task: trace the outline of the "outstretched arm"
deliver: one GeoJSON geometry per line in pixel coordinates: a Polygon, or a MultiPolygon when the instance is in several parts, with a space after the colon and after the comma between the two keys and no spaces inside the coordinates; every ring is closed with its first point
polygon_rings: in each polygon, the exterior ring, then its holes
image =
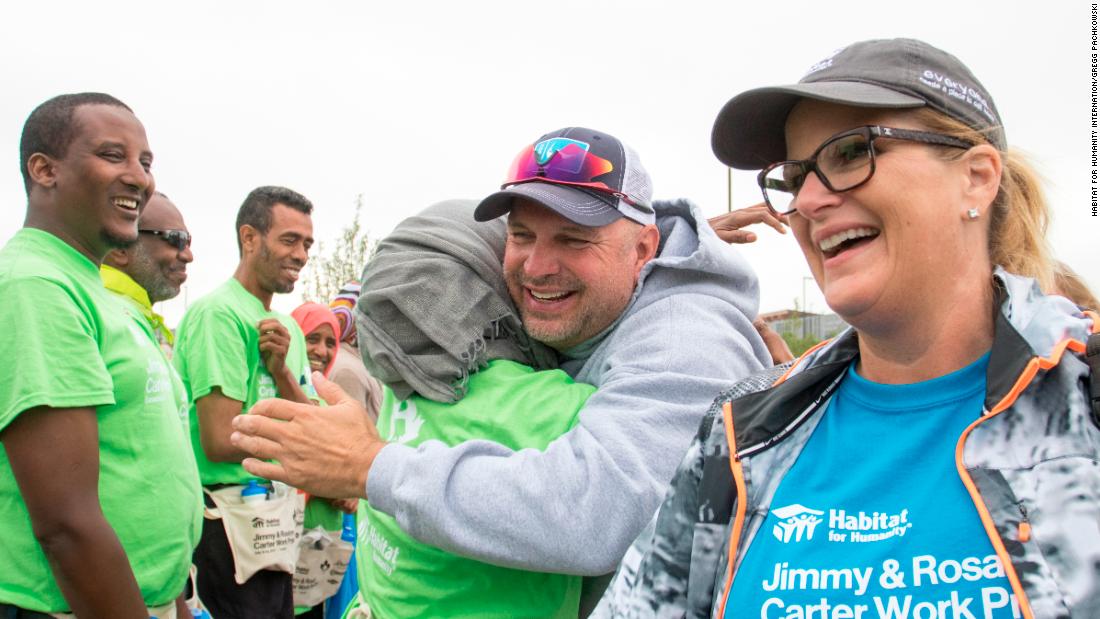
{"type": "Polygon", "coordinates": [[[652,517],[697,426],[707,403],[729,383],[672,370],[656,373],[627,372],[602,386],[583,408],[579,425],[541,452],[533,450],[514,452],[493,443],[472,441],[451,449],[433,441],[415,449],[391,444],[380,452],[368,481],[368,498],[374,507],[395,516],[402,528],[418,539],[452,552],[507,567],[593,576],[614,571],[630,545],[652,517]]]}
{"type": "Polygon", "coordinates": [[[752,224],[763,223],[773,228],[781,234],[786,234],[787,217],[773,214],[763,202],[755,205],[737,210],[714,217],[708,219],[708,223],[721,240],[733,244],[742,244],[755,242],[757,238],[756,233],[742,229],[752,224]]]}
{"type": "Polygon", "coordinates": [[[329,406],[325,408],[278,399],[268,399],[258,402],[247,415],[238,415],[231,420],[234,431],[231,437],[232,444],[252,457],[241,462],[250,473],[268,479],[282,481],[317,496],[366,498],[366,480],[375,458],[384,445],[361,403],[352,399],[334,383],[315,372],[312,377],[316,389],[329,406]]]}
{"type": "Polygon", "coordinates": [[[305,407],[270,400],[255,406],[251,414],[234,420],[236,444],[259,457],[279,460],[278,466],[247,459],[248,471],[327,496],[365,496],[360,483],[365,478],[370,505],[393,516],[411,536],[450,552],[508,567],[594,576],[610,572],[652,516],[705,411],[715,396],[737,379],[759,368],[766,353],[747,317],[716,311],[707,297],[687,296],[655,304],[634,315],[637,326],[623,343],[601,385],[582,410],[579,425],[543,450],[513,451],[488,441],[471,441],[450,449],[437,441],[414,448],[384,444],[357,406],[346,400],[312,417],[305,407]]]}

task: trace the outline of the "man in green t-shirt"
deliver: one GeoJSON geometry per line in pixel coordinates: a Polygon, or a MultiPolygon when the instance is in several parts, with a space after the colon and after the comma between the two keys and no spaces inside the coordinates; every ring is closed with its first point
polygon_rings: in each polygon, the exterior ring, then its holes
{"type": "Polygon", "coordinates": [[[190,248],[191,236],[178,209],[166,196],[158,191],[150,199],[139,220],[139,239],[131,247],[112,249],[105,257],[101,266],[101,276],[106,287],[134,306],[149,323],[162,349],[170,360],[174,341],[174,335],[161,316],[153,310],[153,304],[176,297],[187,278],[187,265],[194,260],[190,248]]]}
{"type": "MultiPolygon", "coordinates": [[[[313,242],[310,201],[296,192],[282,187],[259,187],[248,194],[236,217],[240,261],[232,278],[191,306],[178,325],[174,363],[189,391],[192,446],[203,486],[211,489],[245,484],[253,478],[240,464],[246,454],[230,444],[232,418],[247,412],[260,399],[276,397],[311,404],[312,386],[304,336],[292,317],[270,310],[273,294],[291,292],[313,242]]],[[[199,596],[217,619],[269,619],[293,617],[291,573],[262,569],[240,586],[234,579],[234,557],[221,520],[204,520],[202,537],[194,556],[199,596]]]]}
{"type": "Polygon", "coordinates": [[[152,157],[142,124],[125,104],[103,93],[56,96],[34,109],[24,126],[19,149],[28,201],[25,225],[0,251],[0,358],[7,360],[0,381],[0,616],[34,616],[38,613],[72,613],[78,616],[134,619],[187,613],[181,597],[202,518],[199,485],[192,454],[187,447],[186,394],[142,317],[103,288],[97,269],[109,249],[129,245],[138,239],[138,219],[153,191],[152,157]]]}

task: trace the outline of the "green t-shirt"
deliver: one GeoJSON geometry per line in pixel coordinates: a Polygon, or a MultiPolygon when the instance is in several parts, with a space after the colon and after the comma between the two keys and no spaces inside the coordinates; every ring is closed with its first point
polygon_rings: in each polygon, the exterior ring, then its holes
{"type": "Polygon", "coordinates": [[[193,304],[185,314],[177,328],[174,362],[190,395],[189,413],[192,445],[202,484],[242,484],[253,478],[239,463],[221,463],[208,460],[202,448],[195,402],[218,387],[226,397],[243,402],[242,413],[246,412],[259,400],[279,396],[274,379],[267,370],[260,353],[258,323],[265,318],[276,318],[289,330],[291,341],[285,363],[308,396],[314,397],[304,337],[295,321],[289,316],[266,310],[260,300],[249,292],[234,277],[193,304]]]}
{"type": "MultiPolygon", "coordinates": [[[[0,432],[31,407],[45,406],[56,408],[95,407],[98,422],[99,464],[98,492],[103,513],[121,541],[147,606],[164,605],[181,594],[201,528],[203,503],[194,461],[187,443],[186,391],[164,356],[144,318],[104,288],[96,265],[61,240],[38,229],[21,229],[0,252],[0,359],[5,359],[0,378],[0,432]]],[[[0,452],[0,602],[42,612],[65,612],[69,610],[31,528],[29,516],[4,449],[0,452]]]]}
{"type": "MultiPolygon", "coordinates": [[[[383,619],[422,617],[518,618],[577,617],[582,578],[578,576],[532,572],[495,566],[461,557],[419,542],[403,532],[393,518],[360,502],[356,557],[361,591],[374,616],[383,619]]],[[[541,449],[576,425],[578,412],[596,388],[575,382],[561,370],[537,372],[513,361],[497,360],[470,377],[467,396],[456,404],[442,404],[417,396],[399,402],[387,387],[377,426],[384,440],[415,446],[431,439],[452,446],[471,439],[491,440],[515,450],[528,448],[541,449]]]]}

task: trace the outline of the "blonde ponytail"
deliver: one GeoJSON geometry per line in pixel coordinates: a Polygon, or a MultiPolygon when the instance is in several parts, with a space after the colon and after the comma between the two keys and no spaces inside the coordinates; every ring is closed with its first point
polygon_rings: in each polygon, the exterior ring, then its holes
{"type": "MultiPolygon", "coordinates": [[[[999,192],[991,205],[989,251],[992,263],[1003,267],[1010,272],[1034,278],[1044,291],[1052,291],[1055,278],[1055,266],[1046,238],[1046,232],[1051,218],[1048,204],[1042,190],[1040,178],[1025,156],[1010,147],[1007,152],[1002,152],[1002,175],[999,192]]],[[[914,112],[918,121],[930,130],[952,136],[974,144],[990,142],[981,132],[929,108],[923,108],[914,112]]]]}

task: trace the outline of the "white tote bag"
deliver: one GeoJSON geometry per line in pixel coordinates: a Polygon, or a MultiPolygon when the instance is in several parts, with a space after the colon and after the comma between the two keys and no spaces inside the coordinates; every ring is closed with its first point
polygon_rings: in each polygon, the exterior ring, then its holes
{"type": "Polygon", "coordinates": [[[297,560],[304,516],[304,496],[284,484],[275,481],[266,501],[247,503],[241,499],[241,491],[244,486],[229,486],[212,491],[205,490],[217,507],[206,509],[206,518],[222,520],[234,560],[236,582],[243,585],[252,575],[261,570],[281,571],[293,574],[297,560]]]}
{"type": "Polygon", "coordinates": [[[293,598],[295,607],[313,607],[327,599],[337,592],[348,568],[350,559],[354,549],[354,543],[341,539],[341,531],[331,531],[319,526],[304,532],[299,544],[299,555],[293,581],[293,598]]]}

